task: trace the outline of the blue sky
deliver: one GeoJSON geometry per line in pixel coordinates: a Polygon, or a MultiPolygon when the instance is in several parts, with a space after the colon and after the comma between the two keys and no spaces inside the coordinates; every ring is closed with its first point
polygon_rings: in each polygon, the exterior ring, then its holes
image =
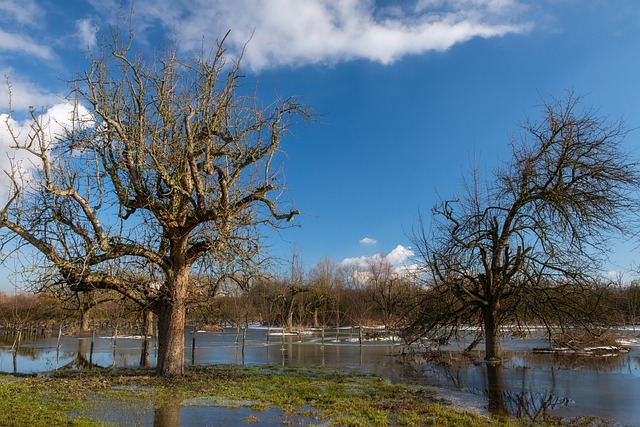
{"type": "MultiPolygon", "coordinates": [[[[295,136],[285,141],[287,196],[302,213],[295,228],[285,230],[273,244],[274,251],[285,256],[298,247],[308,267],[327,255],[338,262],[363,259],[378,253],[388,255],[393,262],[407,262],[411,244],[407,236],[415,222],[419,210],[428,214],[438,194],[448,198],[460,185],[461,175],[474,160],[487,172],[508,155],[508,141],[526,117],[536,118],[542,100],[552,96],[560,97],[571,87],[606,115],[626,118],[629,127],[640,128],[640,4],[635,0],[333,0],[136,0],[132,21],[139,49],[150,49],[161,40],[174,39],[183,53],[209,43],[230,29],[229,51],[232,55],[249,39],[242,62],[248,79],[259,81],[259,96],[267,101],[275,96],[298,96],[321,115],[318,124],[297,128],[295,136]]],[[[84,66],[83,52],[95,45],[95,34],[115,22],[120,2],[109,0],[0,0],[0,72],[11,79],[14,111],[24,114],[30,105],[47,109],[61,103],[67,89],[63,81],[84,66]]],[[[632,244],[618,250],[609,268],[620,272],[640,263],[632,244]]],[[[640,133],[637,129],[626,139],[629,149],[639,153],[640,133]]],[[[0,88],[0,115],[8,110],[6,84],[0,88]]],[[[7,290],[11,281],[0,276],[0,290],[7,290]]],[[[0,131],[0,145],[4,151],[7,137],[0,131]]]]}

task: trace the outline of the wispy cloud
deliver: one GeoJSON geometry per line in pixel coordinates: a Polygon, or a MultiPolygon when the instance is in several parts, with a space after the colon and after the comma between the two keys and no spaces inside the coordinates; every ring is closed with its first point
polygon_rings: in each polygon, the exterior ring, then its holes
{"type": "Polygon", "coordinates": [[[6,32],[0,29],[0,51],[2,50],[23,53],[43,59],[48,60],[52,59],[54,56],[53,50],[49,47],[38,42],[25,35],[6,32]]]}
{"type": "Polygon", "coordinates": [[[54,56],[52,48],[33,38],[34,30],[45,26],[45,12],[41,4],[34,0],[23,0],[19,1],[9,0],[0,0],[0,51],[7,51],[30,55],[42,59],[49,60],[54,56]]]}
{"type": "Polygon", "coordinates": [[[76,22],[76,29],[77,27],[76,37],[79,41],[81,49],[92,49],[96,46],[97,42],[97,37],[98,25],[90,18],[85,18],[87,19],[82,19],[76,22]]]}
{"type": "Polygon", "coordinates": [[[159,22],[165,29],[175,34],[182,48],[196,49],[230,29],[229,47],[237,52],[244,48],[244,65],[255,70],[277,67],[321,63],[334,64],[343,61],[362,59],[389,64],[407,55],[418,54],[430,51],[442,51],[476,37],[497,37],[526,31],[530,26],[523,19],[524,7],[516,0],[423,0],[401,3],[398,7],[381,6],[372,0],[237,0],[233,2],[194,0],[137,0],[135,6],[136,27],[141,28],[159,22]]]}
{"type": "Polygon", "coordinates": [[[0,16],[4,17],[0,19],[0,21],[6,22],[10,21],[22,25],[33,26],[37,26],[42,23],[42,19],[45,14],[44,11],[37,1],[33,0],[22,0],[18,1],[6,0],[0,0],[0,16]]]}
{"type": "Polygon", "coordinates": [[[375,245],[377,242],[377,240],[372,238],[367,237],[363,237],[359,242],[360,244],[365,245],[375,245]]]}

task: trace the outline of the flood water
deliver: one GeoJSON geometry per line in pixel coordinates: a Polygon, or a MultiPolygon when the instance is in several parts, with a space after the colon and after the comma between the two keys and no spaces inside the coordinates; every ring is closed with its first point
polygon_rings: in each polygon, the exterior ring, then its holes
{"type": "MultiPolygon", "coordinates": [[[[457,343],[443,349],[438,358],[430,361],[413,356],[406,357],[407,349],[390,341],[365,341],[361,346],[349,330],[327,331],[323,345],[320,333],[300,335],[267,335],[266,329],[252,327],[247,333],[243,353],[242,336],[236,346],[236,329],[227,329],[223,332],[188,332],[185,338],[185,363],[189,365],[234,364],[257,365],[321,366],[351,369],[375,373],[393,380],[439,387],[445,391],[441,394],[465,405],[489,412],[505,412],[538,421],[547,415],[572,416],[593,416],[613,420],[622,425],[640,426],[640,332],[627,331],[629,352],[618,355],[591,357],[565,356],[532,353],[532,349],[549,345],[542,339],[511,339],[503,341],[503,367],[494,367],[479,363],[472,357],[463,357],[459,351],[465,343],[457,343]]],[[[11,350],[12,341],[0,341],[0,371],[21,373],[49,371],[67,366],[82,369],[90,365],[129,367],[139,366],[144,340],[140,337],[114,337],[96,335],[92,346],[92,337],[61,337],[58,350],[58,337],[43,338],[21,343],[15,358],[11,350]]],[[[147,360],[152,367],[155,363],[156,347],[152,340],[147,360]]],[[[189,410],[182,410],[182,419],[191,416],[189,410]]]]}

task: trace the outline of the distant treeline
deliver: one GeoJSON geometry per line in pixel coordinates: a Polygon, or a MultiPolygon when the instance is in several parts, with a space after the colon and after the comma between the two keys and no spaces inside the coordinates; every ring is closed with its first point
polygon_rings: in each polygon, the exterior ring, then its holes
{"type": "MultiPolygon", "coordinates": [[[[366,271],[340,268],[326,260],[295,280],[265,276],[254,280],[248,290],[230,285],[211,292],[201,289],[193,294],[187,310],[187,324],[193,327],[220,325],[240,326],[255,323],[291,329],[307,327],[326,328],[338,326],[384,326],[390,329],[400,330],[412,321],[417,308],[427,304],[433,304],[433,312],[447,309],[446,304],[435,304],[429,288],[409,273],[400,273],[384,263],[372,264],[366,271]]],[[[45,293],[19,293],[14,295],[0,294],[0,326],[8,331],[21,329],[23,335],[55,333],[60,326],[67,333],[109,328],[132,332],[140,329],[143,321],[143,310],[139,305],[114,293],[94,292],[62,296],[45,293]]],[[[640,324],[640,282],[626,285],[601,284],[583,295],[579,304],[596,309],[603,325],[617,326],[640,324]]],[[[526,320],[526,303],[516,318],[526,320]]],[[[549,319],[562,314],[549,314],[549,319]]]]}

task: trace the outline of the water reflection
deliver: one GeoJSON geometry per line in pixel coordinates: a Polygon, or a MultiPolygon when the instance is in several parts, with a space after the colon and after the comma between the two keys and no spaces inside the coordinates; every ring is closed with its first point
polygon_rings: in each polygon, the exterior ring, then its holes
{"type": "Polygon", "coordinates": [[[94,367],[100,367],[92,363],[88,340],[82,339],[78,339],[78,347],[76,357],[62,366],[63,369],[90,369],[94,367]]]}
{"type": "Polygon", "coordinates": [[[519,418],[525,419],[534,423],[547,420],[549,416],[554,416],[551,410],[562,408],[567,406],[571,403],[570,399],[543,392],[536,392],[529,390],[514,391],[512,390],[505,390],[505,382],[503,379],[503,365],[498,365],[486,364],[487,388],[485,392],[487,398],[489,413],[496,415],[513,415],[519,418]]]}
{"type": "Polygon", "coordinates": [[[545,355],[522,351],[510,351],[506,353],[501,367],[493,367],[476,361],[483,356],[479,353],[464,357],[459,352],[443,351],[437,358],[422,362],[417,358],[411,359],[410,364],[420,371],[426,384],[446,387],[486,397],[486,410],[495,413],[506,412],[535,422],[551,417],[595,416],[615,420],[625,425],[639,425],[640,413],[637,403],[640,387],[638,380],[640,365],[640,350],[636,347],[630,353],[606,358],[545,355]]]}
{"type": "Polygon", "coordinates": [[[496,415],[507,415],[508,411],[505,402],[505,397],[504,384],[502,374],[502,365],[486,364],[486,373],[488,386],[486,390],[486,394],[488,399],[488,405],[489,413],[496,415]]]}
{"type": "MultiPolygon", "coordinates": [[[[531,353],[532,348],[541,346],[545,343],[534,339],[506,340],[503,346],[507,351],[501,368],[475,362],[482,353],[462,356],[457,347],[446,348],[431,358],[409,352],[403,347],[383,341],[368,341],[361,346],[346,331],[336,336],[335,331],[326,334],[323,346],[321,334],[301,335],[272,335],[269,340],[266,330],[249,329],[243,341],[235,342],[235,329],[217,333],[188,333],[185,339],[185,363],[197,365],[225,364],[341,367],[371,372],[399,381],[409,381],[429,386],[437,386],[468,393],[484,398],[486,412],[508,413],[538,421],[550,416],[572,416],[587,415],[615,419],[624,424],[637,425],[640,419],[640,407],[637,403],[640,387],[640,350],[637,346],[628,354],[612,357],[581,357],[531,353]]],[[[94,367],[155,365],[157,353],[156,341],[140,337],[98,336],[92,337],[62,337],[60,341],[59,365],[80,369],[94,367]]],[[[54,370],[57,350],[57,337],[24,340],[13,358],[10,342],[0,340],[0,370],[22,372],[54,370]]],[[[186,414],[184,407],[181,415],[176,413],[175,405],[166,402],[161,406],[150,409],[158,423],[165,419],[169,423],[186,414]]]]}
{"type": "Polygon", "coordinates": [[[182,405],[182,401],[175,395],[170,393],[157,403],[154,411],[154,416],[153,427],[173,427],[181,425],[182,405]]]}

